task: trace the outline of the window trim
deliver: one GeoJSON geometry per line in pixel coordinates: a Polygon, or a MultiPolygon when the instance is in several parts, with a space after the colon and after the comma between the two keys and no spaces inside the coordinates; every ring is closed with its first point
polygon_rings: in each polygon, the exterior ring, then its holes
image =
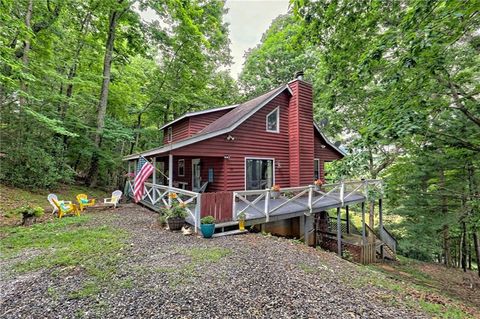
{"type": "Polygon", "coordinates": [[[180,177],[185,177],[185,159],[179,159],[177,165],[177,176],[180,177]],[[184,163],[183,164],[183,174],[180,174],[180,162],[184,163]]]}
{"type": "Polygon", "coordinates": [[[263,157],[245,157],[244,160],[244,189],[246,192],[247,188],[247,160],[272,160],[273,175],[272,178],[272,186],[275,185],[275,158],[263,157]]]}
{"type": "Polygon", "coordinates": [[[322,178],[321,177],[320,163],[320,159],[318,158],[314,158],[314,181],[315,179],[315,170],[317,167],[318,173],[318,179],[322,178]]]}
{"type": "Polygon", "coordinates": [[[266,115],[266,131],[268,132],[275,133],[279,133],[280,131],[280,107],[278,106],[266,115]],[[268,125],[268,119],[275,111],[276,113],[276,120],[277,126],[276,130],[269,130],[268,125]]]}
{"type": "Polygon", "coordinates": [[[173,141],[173,130],[172,126],[171,126],[167,128],[167,142],[169,143],[173,141]]]}

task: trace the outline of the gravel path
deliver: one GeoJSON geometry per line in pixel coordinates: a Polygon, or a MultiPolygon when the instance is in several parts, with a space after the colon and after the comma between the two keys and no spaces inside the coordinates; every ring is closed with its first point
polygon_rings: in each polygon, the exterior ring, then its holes
{"type": "Polygon", "coordinates": [[[425,318],[425,315],[416,313],[394,300],[395,296],[367,283],[358,281],[366,272],[360,267],[339,259],[335,255],[309,248],[290,240],[253,234],[205,240],[196,236],[185,236],[160,229],[156,221],[156,214],[129,203],[113,212],[94,212],[91,225],[108,225],[128,231],[127,249],[119,253],[124,255],[115,275],[116,286],[102,289],[100,293],[84,298],[68,298],[68,292],[77,289],[88,279],[85,274],[71,270],[54,276],[49,270],[14,276],[7,274],[5,264],[0,272],[0,318],[273,318],[425,318]]]}

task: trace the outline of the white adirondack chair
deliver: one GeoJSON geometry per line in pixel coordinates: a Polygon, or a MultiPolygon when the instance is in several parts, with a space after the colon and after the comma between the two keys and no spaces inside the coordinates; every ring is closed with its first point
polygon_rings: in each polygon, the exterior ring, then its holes
{"type": "Polygon", "coordinates": [[[49,202],[53,208],[53,210],[52,214],[54,214],[58,212],[58,208],[57,207],[54,203],[53,200],[58,201],[56,202],[67,204],[71,204],[71,201],[59,201],[57,195],[52,193],[47,196],[47,198],[49,202]]]}
{"type": "Polygon", "coordinates": [[[120,200],[123,193],[119,190],[115,190],[110,198],[105,198],[104,200],[104,204],[109,205],[113,205],[115,209],[116,208],[120,200]]]}

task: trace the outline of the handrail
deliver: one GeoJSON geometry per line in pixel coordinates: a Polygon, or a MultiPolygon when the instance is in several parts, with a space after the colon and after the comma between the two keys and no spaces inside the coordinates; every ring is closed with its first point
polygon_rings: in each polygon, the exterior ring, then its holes
{"type": "MultiPolygon", "coordinates": [[[[160,203],[167,207],[171,207],[173,201],[183,204],[185,209],[189,215],[193,218],[195,226],[195,230],[197,233],[200,223],[200,208],[201,194],[194,192],[178,188],[146,182],[144,185],[144,192],[142,198],[143,201],[154,206],[160,203]],[[193,211],[187,206],[191,204],[195,206],[193,211]],[[179,196],[168,196],[173,193],[177,194],[179,196]],[[180,198],[183,196],[184,199],[180,198]]],[[[131,181],[127,181],[127,185],[132,189],[132,194],[127,194],[133,197],[133,187],[131,181]]]]}
{"type": "Polygon", "coordinates": [[[270,196],[273,192],[271,189],[257,190],[233,191],[233,220],[237,220],[239,215],[246,212],[250,208],[264,216],[268,223],[270,214],[271,214],[290,203],[294,203],[299,206],[305,207],[305,215],[309,216],[318,203],[324,198],[328,198],[337,201],[342,208],[345,204],[345,200],[354,194],[363,194],[366,198],[368,195],[368,186],[382,187],[384,183],[380,180],[372,180],[350,181],[344,181],[335,183],[325,184],[319,188],[313,185],[283,188],[278,192],[280,201],[270,202],[270,196]],[[246,206],[237,211],[237,201],[243,202],[246,206]],[[303,201],[300,199],[305,196],[308,196],[308,201],[303,201]],[[296,193],[292,196],[286,196],[292,193],[296,193]],[[265,203],[259,203],[263,199],[265,203]],[[248,198],[254,196],[253,200],[248,198]]]}

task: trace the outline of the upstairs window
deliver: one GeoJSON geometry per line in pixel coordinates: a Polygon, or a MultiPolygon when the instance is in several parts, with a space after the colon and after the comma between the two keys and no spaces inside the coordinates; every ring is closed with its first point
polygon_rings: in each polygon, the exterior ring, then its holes
{"type": "Polygon", "coordinates": [[[275,109],[266,116],[266,131],[268,132],[272,132],[279,133],[279,109],[278,107],[275,109]]]}
{"type": "Polygon", "coordinates": [[[185,161],[184,159],[180,159],[179,161],[178,159],[178,176],[180,177],[184,177],[185,175],[185,161]]]}
{"type": "Polygon", "coordinates": [[[167,142],[170,142],[168,143],[172,142],[173,136],[172,127],[168,127],[167,132],[167,142]]]}

